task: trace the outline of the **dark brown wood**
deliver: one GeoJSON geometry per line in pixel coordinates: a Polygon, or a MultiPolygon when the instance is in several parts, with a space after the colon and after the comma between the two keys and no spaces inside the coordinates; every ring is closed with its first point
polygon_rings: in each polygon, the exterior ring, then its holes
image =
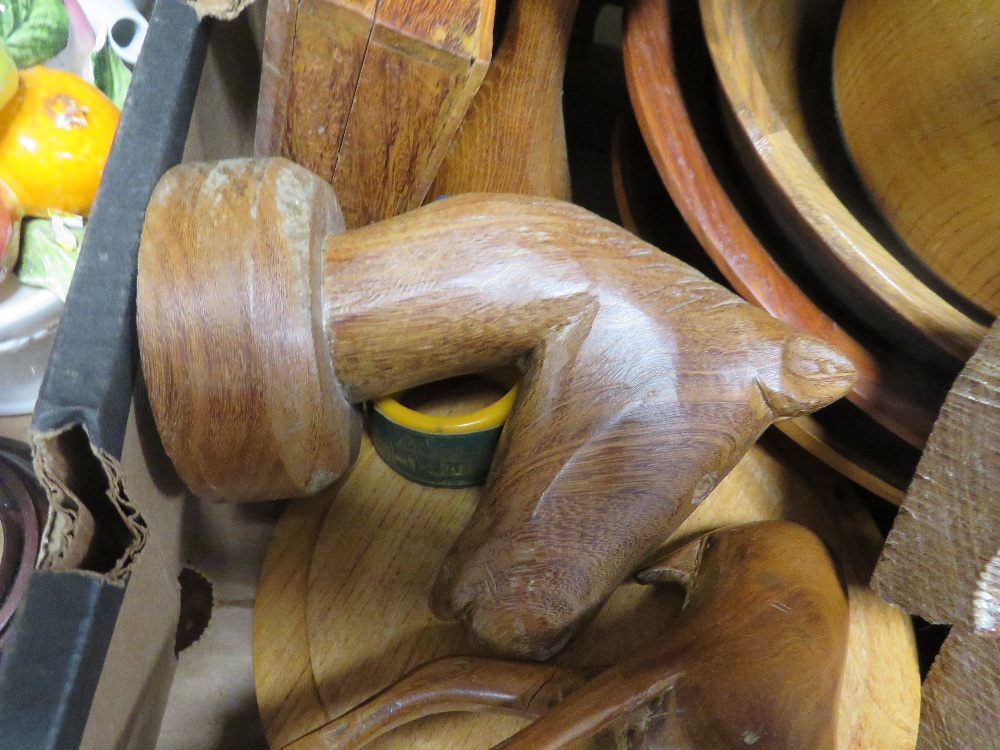
{"type": "Polygon", "coordinates": [[[182,477],[199,494],[236,500],[311,493],[335,478],[357,451],[357,416],[349,405],[435,380],[519,362],[525,369],[522,386],[498,447],[482,503],[442,567],[431,605],[440,616],[462,618],[482,640],[502,653],[544,658],[560,648],[634,568],[713,489],[773,420],[806,414],[842,396],[855,381],[851,364],[821,340],[797,333],[680,262],[579,207],[549,199],[475,194],[450,198],[373,226],[320,239],[335,223],[335,203],[324,182],[288,162],[235,160],[211,166],[180,167],[163,178],[149,206],[139,262],[138,318],[144,373],[162,439],[182,477]]]}
{"type": "Polygon", "coordinates": [[[917,742],[917,750],[977,750],[996,747],[997,727],[1000,720],[1000,639],[983,637],[957,624],[947,638],[924,683],[919,732],[917,742]]]}
{"type": "MultiPolygon", "coordinates": [[[[684,50],[676,47],[673,40],[692,33],[691,28],[674,29],[670,0],[640,0],[630,5],[626,16],[623,49],[630,98],[646,143],[665,185],[705,250],[738,293],[800,331],[809,332],[833,344],[849,358],[858,370],[858,381],[849,398],[880,423],[918,447],[926,440],[947,387],[933,372],[917,368],[869,342],[859,342],[805,294],[771,256],[743,218],[713,167],[699,138],[681,84],[684,50]]],[[[716,93],[709,87],[691,98],[693,104],[710,102],[716,93]]]]}
{"type": "Polygon", "coordinates": [[[1000,323],[995,323],[956,381],[943,406],[900,511],[891,530],[873,578],[873,586],[883,598],[930,621],[954,625],[924,684],[918,747],[932,749],[993,747],[1000,715],[1000,535],[1000,505],[997,501],[997,484],[1000,479],[1000,323]]]}
{"type": "MultiPolygon", "coordinates": [[[[812,415],[779,422],[775,426],[821,461],[866,489],[897,505],[901,504],[921,454],[918,450],[889,431],[847,400],[843,400],[812,415]]],[[[612,150],[612,175],[616,202],[622,226],[651,244],[670,247],[672,254],[716,279],[722,277],[685,223],[666,190],[646,149],[634,117],[629,112],[617,123],[612,150]]]]}
{"type": "Polygon", "coordinates": [[[480,89],[467,114],[431,189],[430,197],[471,192],[503,192],[546,196],[569,200],[571,192],[562,105],[562,85],[570,33],[579,0],[514,0],[504,35],[480,89]]]}

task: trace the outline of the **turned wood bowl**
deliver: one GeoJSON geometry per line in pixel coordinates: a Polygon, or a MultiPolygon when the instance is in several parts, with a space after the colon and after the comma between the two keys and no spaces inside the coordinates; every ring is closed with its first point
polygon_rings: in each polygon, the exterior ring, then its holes
{"type": "Polygon", "coordinates": [[[1000,215],[996,208],[1000,182],[1000,48],[996,41],[1000,4],[986,0],[916,0],[875,2],[846,0],[840,20],[833,56],[834,97],[844,138],[862,178],[879,209],[913,252],[941,277],[992,314],[1000,313],[1000,215]]]}
{"type": "Polygon", "coordinates": [[[914,446],[922,447],[957,368],[943,368],[916,362],[876,336],[844,305],[824,292],[816,275],[796,259],[795,248],[769,220],[751,184],[743,176],[720,116],[717,85],[695,5],[664,0],[639,0],[631,5],[625,19],[623,53],[630,98],[643,137],[662,181],[689,227],[724,278],[738,293],[796,328],[827,340],[851,359],[858,372],[857,384],[848,398],[871,418],[914,446]]]}
{"type": "Polygon", "coordinates": [[[926,361],[944,364],[968,359],[984,335],[991,318],[965,301],[912,256],[870,208],[863,190],[857,186],[838,135],[830,90],[830,62],[840,0],[699,0],[704,32],[732,119],[731,132],[736,149],[761,198],[807,264],[823,279],[827,289],[898,347],[926,361]]]}

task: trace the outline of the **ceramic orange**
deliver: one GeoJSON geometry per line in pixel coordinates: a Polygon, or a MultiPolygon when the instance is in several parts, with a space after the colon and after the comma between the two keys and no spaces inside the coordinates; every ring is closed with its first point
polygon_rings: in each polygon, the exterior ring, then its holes
{"type": "Polygon", "coordinates": [[[93,202],[119,119],[119,112],[112,102],[95,87],[76,75],[63,71],[34,67],[20,72],[20,86],[12,99],[0,112],[0,178],[11,187],[28,215],[45,216],[53,209],[87,216],[93,202]]]}

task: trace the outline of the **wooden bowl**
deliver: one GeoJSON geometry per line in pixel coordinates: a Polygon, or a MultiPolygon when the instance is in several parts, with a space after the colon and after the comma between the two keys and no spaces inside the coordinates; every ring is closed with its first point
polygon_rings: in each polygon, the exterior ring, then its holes
{"type": "Polygon", "coordinates": [[[880,210],[910,248],[936,272],[969,298],[994,314],[1000,313],[1000,211],[996,211],[1000,184],[1000,49],[995,37],[1000,19],[1000,4],[986,0],[918,0],[870,2],[846,0],[839,24],[833,58],[834,95],[844,137],[863,180],[880,210]]]}
{"type": "Polygon", "coordinates": [[[896,345],[927,361],[944,363],[967,360],[985,334],[990,318],[970,309],[943,284],[908,261],[903,247],[889,248],[891,233],[878,230],[855,205],[865,202],[856,194],[850,205],[833,188],[846,171],[828,167],[827,160],[843,149],[815,133],[837,133],[829,95],[829,58],[840,0],[700,0],[704,31],[715,67],[734,119],[734,140],[743,162],[769,209],[798,247],[803,259],[821,275],[834,294],[859,312],[896,345]]]}
{"type": "MultiPolygon", "coordinates": [[[[638,0],[630,6],[625,23],[623,49],[628,89],[639,126],[659,175],[687,223],[715,265],[738,293],[796,328],[816,335],[836,346],[851,359],[858,371],[858,383],[848,398],[879,423],[917,447],[924,444],[939,407],[957,370],[941,371],[929,366],[918,366],[885,346],[848,319],[849,313],[810,289],[808,294],[800,287],[806,274],[798,273],[794,279],[771,253],[788,243],[766,223],[752,192],[742,183],[718,114],[714,75],[701,33],[696,9],[686,3],[671,3],[667,0],[638,0]]],[[[792,254],[785,252],[782,263],[792,254]]]]}

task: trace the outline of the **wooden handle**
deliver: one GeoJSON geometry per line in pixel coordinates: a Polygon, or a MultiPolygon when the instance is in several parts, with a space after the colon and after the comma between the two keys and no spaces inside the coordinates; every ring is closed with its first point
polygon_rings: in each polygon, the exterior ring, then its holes
{"type": "Polygon", "coordinates": [[[403,725],[431,715],[449,712],[497,712],[533,719],[538,717],[584,683],[592,671],[536,664],[472,657],[448,657],[424,664],[376,696],[350,712],[286,746],[286,750],[354,750],[365,746],[384,734],[403,725]]]}
{"type": "Polygon", "coordinates": [[[579,0],[514,0],[503,39],[429,192],[431,198],[470,192],[507,192],[570,199],[571,191],[562,104],[562,88],[569,39],[579,0]]]}
{"type": "Polygon", "coordinates": [[[315,491],[357,448],[355,403],[437,379],[519,361],[526,374],[500,442],[480,506],[447,558],[435,586],[432,607],[439,616],[463,618],[483,641],[501,653],[542,659],[553,653],[723,478],[773,420],[805,414],[841,397],[854,382],[852,365],[822,341],[795,332],[678,261],[579,207],[551,199],[473,194],[443,200],[371,227],[330,236],[322,249],[314,200],[333,201],[318,177],[307,191],[305,170],[280,160],[175,168],[163,178],[151,202],[140,255],[139,322],[144,372],[163,442],[184,480],[199,494],[242,500],[315,491]]]}

